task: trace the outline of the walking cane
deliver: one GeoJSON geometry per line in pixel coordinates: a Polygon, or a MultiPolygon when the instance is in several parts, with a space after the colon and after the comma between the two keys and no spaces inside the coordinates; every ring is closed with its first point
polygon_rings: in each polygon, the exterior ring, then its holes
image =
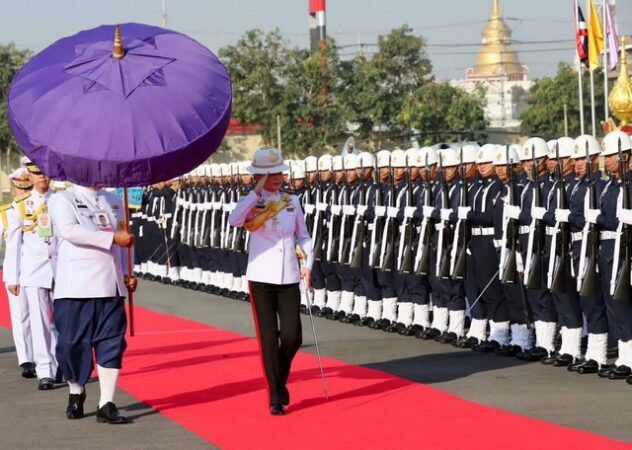
{"type": "Polygon", "coordinates": [[[471,312],[476,305],[485,293],[486,291],[492,283],[494,279],[498,276],[499,272],[499,268],[491,278],[485,287],[481,292],[476,299],[465,312],[465,313],[458,325],[457,328],[461,326],[461,325],[464,321],[466,316],[471,313],[471,312]]]}
{"type": "MultiPolygon", "coordinates": [[[[129,317],[129,324],[130,336],[134,337],[135,333],[134,322],[134,292],[128,289],[129,317]]],[[[130,233],[130,217],[129,208],[128,189],[124,188],[123,192],[124,202],[124,209],[125,217],[124,230],[128,233],[130,233]]],[[[127,274],[129,278],[133,278],[133,254],[132,256],[133,246],[128,248],[127,249],[127,274]]]]}

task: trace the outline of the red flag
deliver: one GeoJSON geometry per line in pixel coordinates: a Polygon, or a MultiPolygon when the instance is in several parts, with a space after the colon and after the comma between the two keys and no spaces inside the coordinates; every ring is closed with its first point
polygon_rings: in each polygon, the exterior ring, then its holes
{"type": "Polygon", "coordinates": [[[575,33],[576,47],[579,60],[585,65],[588,66],[589,61],[588,58],[588,33],[587,24],[581,9],[578,5],[576,15],[576,20],[575,33]]]}

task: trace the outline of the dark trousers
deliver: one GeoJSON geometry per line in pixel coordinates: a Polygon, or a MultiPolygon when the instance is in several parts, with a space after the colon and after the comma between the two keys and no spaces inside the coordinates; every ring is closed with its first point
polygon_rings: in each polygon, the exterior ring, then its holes
{"type": "Polygon", "coordinates": [[[610,294],[610,284],[613,267],[613,260],[615,240],[611,239],[601,241],[598,263],[601,290],[607,310],[608,324],[612,337],[625,342],[632,340],[632,299],[620,300],[615,300],[610,294]]]}
{"type": "Polygon", "coordinates": [[[499,260],[497,250],[495,249],[492,236],[473,236],[470,242],[470,246],[472,254],[472,268],[474,272],[478,292],[483,293],[479,301],[472,311],[472,317],[476,319],[488,319],[497,322],[505,322],[509,320],[509,312],[507,302],[505,298],[500,280],[497,273],[499,265],[499,260]]]}
{"type": "MultiPolygon", "coordinates": [[[[595,334],[602,334],[608,332],[608,323],[606,311],[606,307],[599,282],[599,274],[597,274],[597,283],[594,296],[580,296],[580,301],[581,309],[586,319],[588,333],[595,334]]],[[[581,250],[581,241],[576,241],[573,245],[573,255],[578,255],[573,260],[576,275],[579,270],[579,257],[581,250]]]]}
{"type": "MultiPolygon", "coordinates": [[[[548,259],[545,255],[540,255],[541,261],[542,270],[540,279],[541,289],[527,289],[526,294],[530,309],[532,313],[533,321],[554,322],[558,322],[558,316],[555,302],[551,293],[547,288],[547,281],[548,259]]],[[[528,234],[520,234],[520,244],[521,248],[526,250],[528,246],[528,234]]],[[[550,246],[550,240],[548,245],[550,246]]]]}
{"type": "Polygon", "coordinates": [[[256,330],[262,356],[264,373],[268,385],[269,399],[270,404],[279,403],[289,403],[289,395],[286,385],[289,375],[292,361],[302,342],[302,332],[300,316],[300,293],[298,284],[280,285],[251,281],[249,285],[256,330]]]}

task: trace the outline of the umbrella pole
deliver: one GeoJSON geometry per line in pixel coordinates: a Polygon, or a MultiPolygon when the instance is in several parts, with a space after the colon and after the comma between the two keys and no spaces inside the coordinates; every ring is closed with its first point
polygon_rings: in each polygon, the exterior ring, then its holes
{"type": "MultiPolygon", "coordinates": [[[[129,316],[130,336],[134,338],[134,292],[128,290],[129,316]]],[[[128,192],[127,188],[124,188],[123,191],[124,202],[125,224],[124,223],[125,230],[128,234],[130,231],[130,226],[129,228],[130,218],[129,207],[128,192]]],[[[129,278],[133,277],[133,262],[132,251],[133,247],[127,247],[127,274],[129,278]]]]}

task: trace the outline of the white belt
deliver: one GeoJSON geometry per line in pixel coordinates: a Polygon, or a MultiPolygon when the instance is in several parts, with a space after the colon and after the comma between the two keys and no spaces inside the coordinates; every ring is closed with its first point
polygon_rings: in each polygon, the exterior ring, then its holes
{"type": "Polygon", "coordinates": [[[472,228],[471,233],[472,231],[472,236],[489,236],[494,235],[495,229],[492,227],[486,227],[484,228],[478,227],[476,228],[472,228]]]}
{"type": "Polygon", "coordinates": [[[576,232],[571,234],[572,242],[581,241],[583,238],[583,233],[581,230],[580,232],[576,232]]]}
{"type": "Polygon", "coordinates": [[[617,237],[617,232],[613,231],[601,231],[600,234],[600,240],[609,240],[616,239],[617,237]]]}
{"type": "Polygon", "coordinates": [[[502,240],[498,240],[494,239],[493,242],[496,249],[499,249],[500,248],[502,244],[502,240]]]}
{"type": "Polygon", "coordinates": [[[435,230],[438,231],[443,230],[445,227],[446,226],[442,223],[439,223],[435,224],[435,230]]]}
{"type": "Polygon", "coordinates": [[[530,233],[531,229],[531,226],[529,225],[523,225],[519,227],[519,234],[526,234],[530,233]]]}
{"type": "Polygon", "coordinates": [[[546,229],[546,235],[552,236],[556,234],[559,229],[555,228],[556,227],[551,227],[547,226],[546,229]]]}

